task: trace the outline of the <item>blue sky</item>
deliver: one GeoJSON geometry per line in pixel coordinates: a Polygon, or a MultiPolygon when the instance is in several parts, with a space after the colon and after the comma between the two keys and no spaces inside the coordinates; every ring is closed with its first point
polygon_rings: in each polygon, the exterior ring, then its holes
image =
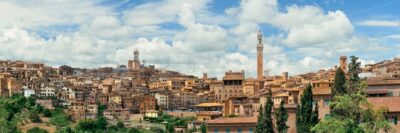
{"type": "Polygon", "coordinates": [[[154,64],[160,68],[166,68],[190,74],[199,75],[205,72],[212,76],[221,77],[225,71],[232,70],[236,71],[245,70],[248,77],[254,77],[256,68],[255,50],[257,30],[261,30],[264,35],[264,67],[273,74],[279,74],[287,70],[291,75],[331,68],[338,63],[338,57],[344,55],[348,56],[353,55],[359,56],[363,64],[378,62],[399,56],[398,52],[400,37],[400,0],[264,0],[124,0],[104,0],[98,1],[62,0],[58,1],[46,0],[34,0],[30,1],[14,0],[5,0],[0,2],[0,44],[2,44],[0,59],[4,60],[8,59],[15,60],[19,59],[45,63],[54,66],[66,64],[74,66],[91,68],[103,66],[115,66],[119,64],[126,64],[128,60],[132,58],[132,49],[139,49],[143,60],[148,64],[154,64]]]}

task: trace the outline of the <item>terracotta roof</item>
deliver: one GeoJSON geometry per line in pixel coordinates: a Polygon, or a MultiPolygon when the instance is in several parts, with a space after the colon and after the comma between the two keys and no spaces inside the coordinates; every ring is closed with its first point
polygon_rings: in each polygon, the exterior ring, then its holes
{"type": "Polygon", "coordinates": [[[389,112],[400,112],[400,105],[399,100],[400,102],[400,97],[377,97],[375,98],[368,98],[368,102],[369,102],[373,105],[374,105],[375,108],[386,107],[388,108],[389,112]]]}
{"type": "Polygon", "coordinates": [[[287,91],[299,91],[299,89],[297,88],[288,88],[287,91]]]}
{"type": "Polygon", "coordinates": [[[232,118],[221,118],[213,120],[208,121],[207,124],[246,124],[244,123],[256,124],[257,122],[257,117],[236,117],[232,118]]]}
{"type": "Polygon", "coordinates": [[[386,79],[378,77],[373,77],[375,78],[368,78],[366,81],[367,85],[398,85],[400,84],[400,80],[398,79],[386,79]]]}
{"type": "Polygon", "coordinates": [[[325,88],[318,88],[316,89],[312,89],[313,95],[330,95],[331,93],[331,89],[325,88]]]}
{"type": "Polygon", "coordinates": [[[363,90],[363,93],[368,94],[385,94],[389,93],[389,90],[387,89],[366,89],[368,90],[363,90]]]}
{"type": "Polygon", "coordinates": [[[115,80],[111,78],[109,78],[102,81],[103,86],[104,85],[112,85],[115,83],[113,83],[115,80]]]}
{"type": "Polygon", "coordinates": [[[199,107],[216,107],[223,106],[223,104],[217,103],[202,103],[194,106],[199,107]]]}
{"type": "Polygon", "coordinates": [[[197,112],[196,115],[203,115],[216,116],[221,115],[222,117],[222,112],[216,111],[200,111],[202,112],[197,112]]]}
{"type": "Polygon", "coordinates": [[[278,94],[277,94],[274,96],[272,97],[288,97],[289,96],[288,93],[280,93],[278,94]]]}

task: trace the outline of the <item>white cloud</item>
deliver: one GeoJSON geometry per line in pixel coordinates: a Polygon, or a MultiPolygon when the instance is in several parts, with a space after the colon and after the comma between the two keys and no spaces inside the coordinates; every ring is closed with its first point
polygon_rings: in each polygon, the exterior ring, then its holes
{"type": "Polygon", "coordinates": [[[360,22],[359,21],[358,25],[367,26],[383,27],[399,27],[400,25],[400,21],[396,21],[384,20],[368,20],[360,22]]]}
{"type": "Polygon", "coordinates": [[[280,9],[278,2],[274,0],[242,0],[239,6],[227,8],[224,14],[217,14],[209,11],[211,0],[167,0],[143,3],[127,10],[118,13],[111,7],[104,6],[92,1],[65,0],[55,1],[48,1],[44,0],[35,2],[5,1],[0,1],[0,44],[2,44],[0,59],[19,59],[44,62],[53,65],[61,65],[65,64],[82,67],[115,66],[115,64],[125,64],[132,56],[132,52],[135,48],[139,49],[142,60],[146,60],[146,64],[154,64],[158,67],[162,67],[190,74],[200,75],[205,71],[211,76],[222,77],[225,71],[232,70],[236,71],[245,70],[248,77],[255,76],[256,67],[256,34],[262,25],[277,29],[277,33],[265,37],[264,46],[264,60],[265,68],[271,70],[272,75],[287,71],[292,75],[331,67],[337,63],[337,58],[341,55],[347,55],[359,52],[386,50],[380,43],[359,35],[354,35],[354,29],[347,16],[341,11],[325,11],[319,7],[293,5],[280,9]],[[78,25],[76,30],[65,32],[57,32],[50,38],[43,38],[39,32],[45,28],[57,25],[78,25]],[[163,25],[173,24],[172,28],[163,25]]]}
{"type": "Polygon", "coordinates": [[[95,16],[102,15],[108,15],[112,14],[111,9],[105,7],[97,6],[95,2],[91,1],[69,0],[64,0],[54,1],[50,0],[28,1],[22,1],[7,0],[3,1],[0,1],[0,15],[2,19],[0,22],[0,27],[10,27],[17,26],[23,28],[33,28],[41,26],[57,25],[61,25],[84,24],[90,22],[95,16]]]}
{"type": "Polygon", "coordinates": [[[384,38],[391,39],[395,39],[400,40],[400,34],[392,34],[394,35],[389,35],[384,38]]]}
{"type": "Polygon", "coordinates": [[[184,4],[188,4],[192,6],[193,11],[197,12],[201,12],[206,9],[206,4],[210,2],[210,0],[189,0],[191,1],[183,0],[166,0],[162,1],[143,4],[135,7],[133,10],[130,10],[124,13],[124,20],[129,24],[138,26],[149,25],[156,25],[168,22],[176,22],[178,18],[177,17],[181,10],[181,8],[184,4]]]}

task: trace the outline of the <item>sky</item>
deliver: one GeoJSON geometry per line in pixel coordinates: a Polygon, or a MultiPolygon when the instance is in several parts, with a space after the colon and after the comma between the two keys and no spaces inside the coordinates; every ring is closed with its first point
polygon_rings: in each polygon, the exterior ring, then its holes
{"type": "Polygon", "coordinates": [[[227,70],[237,71],[245,70],[247,77],[255,77],[256,69],[256,55],[257,33],[260,29],[264,35],[264,69],[269,70],[271,74],[279,74],[286,71],[291,75],[331,68],[339,63],[339,56],[359,56],[362,64],[374,63],[400,56],[398,52],[400,44],[400,0],[225,0],[74,0],[0,0],[0,60],[22,60],[45,63],[52,66],[69,65],[75,67],[92,68],[108,66],[126,65],[129,59],[133,59],[133,50],[138,49],[145,65],[154,65],[158,68],[165,68],[199,76],[207,72],[209,76],[222,77],[227,70]]]}

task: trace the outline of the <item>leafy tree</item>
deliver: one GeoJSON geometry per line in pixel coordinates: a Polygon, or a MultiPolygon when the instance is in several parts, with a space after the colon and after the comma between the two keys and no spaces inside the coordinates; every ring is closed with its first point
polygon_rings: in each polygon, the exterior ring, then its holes
{"type": "Polygon", "coordinates": [[[272,93],[270,88],[268,95],[267,93],[267,99],[264,110],[264,115],[263,128],[265,128],[265,132],[268,133],[274,133],[273,123],[272,120],[272,111],[274,103],[273,104],[272,97],[272,93]]]}
{"type": "Polygon", "coordinates": [[[319,133],[346,133],[361,132],[359,133],[366,132],[371,132],[371,133],[380,131],[384,131],[386,132],[391,130],[389,122],[385,120],[384,115],[385,109],[380,109],[374,110],[373,106],[369,103],[364,95],[359,92],[354,94],[347,94],[340,96],[335,97],[336,100],[331,103],[337,110],[341,110],[341,114],[333,114],[328,118],[324,119],[315,126],[312,130],[319,133]]]}
{"type": "Polygon", "coordinates": [[[70,127],[66,126],[67,127],[64,127],[57,131],[56,133],[73,133],[73,131],[70,127]]]}
{"type": "Polygon", "coordinates": [[[381,131],[387,132],[391,131],[391,127],[389,123],[384,117],[384,113],[388,110],[383,108],[379,109],[375,109],[368,101],[366,97],[361,91],[366,88],[365,80],[363,80],[358,77],[358,73],[361,72],[360,67],[360,62],[357,61],[358,57],[351,56],[351,62],[349,65],[349,78],[346,82],[349,90],[349,93],[341,95],[336,95],[330,105],[333,110],[331,111],[333,112],[330,117],[323,120],[316,125],[312,130],[319,133],[375,133],[381,131]]]}
{"type": "Polygon", "coordinates": [[[280,105],[276,113],[275,114],[276,121],[276,125],[278,133],[286,133],[288,128],[289,128],[289,127],[286,123],[288,119],[288,115],[287,111],[284,106],[285,102],[282,100],[280,103],[280,105]]]}
{"type": "Polygon", "coordinates": [[[38,123],[42,122],[38,114],[33,112],[34,113],[30,113],[29,118],[30,118],[32,122],[37,123],[38,123]]]}
{"type": "Polygon", "coordinates": [[[39,127],[35,127],[30,129],[26,132],[29,133],[48,133],[48,131],[40,128],[39,127]]]}
{"type": "Polygon", "coordinates": [[[134,128],[129,129],[128,133],[140,133],[140,130],[134,127],[134,128]]]}
{"type": "Polygon", "coordinates": [[[316,109],[316,111],[313,111],[313,101],[312,86],[309,84],[306,88],[301,98],[300,104],[297,106],[296,117],[296,127],[298,132],[305,133],[310,133],[311,128],[315,125],[315,117],[319,117],[315,115],[318,113],[316,109]]]}
{"type": "Polygon", "coordinates": [[[207,131],[207,129],[204,123],[203,124],[202,123],[200,127],[201,133],[206,133],[207,131]]]}
{"type": "Polygon", "coordinates": [[[336,96],[337,95],[342,95],[346,93],[347,93],[346,84],[346,78],[345,74],[341,68],[339,67],[336,71],[333,85],[332,90],[332,97],[336,96]]]}
{"type": "Polygon", "coordinates": [[[67,126],[70,122],[71,121],[70,116],[64,113],[62,109],[55,109],[54,113],[53,113],[51,118],[50,119],[50,123],[58,127],[62,127],[67,126]]]}
{"type": "Polygon", "coordinates": [[[150,128],[150,130],[154,133],[165,133],[165,132],[162,128],[153,126],[153,127],[150,128]]]}
{"type": "Polygon", "coordinates": [[[86,120],[81,120],[76,127],[77,130],[80,131],[85,131],[92,132],[96,131],[96,121],[92,119],[84,119],[86,120]]]}

